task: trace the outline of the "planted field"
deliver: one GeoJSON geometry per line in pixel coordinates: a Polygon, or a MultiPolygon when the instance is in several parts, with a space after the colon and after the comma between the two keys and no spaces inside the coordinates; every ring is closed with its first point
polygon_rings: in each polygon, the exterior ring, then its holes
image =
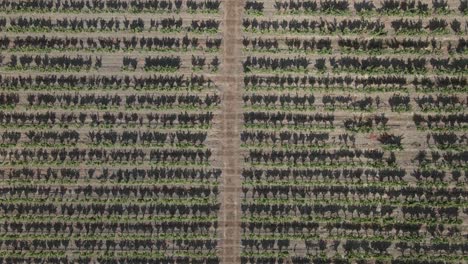
{"type": "Polygon", "coordinates": [[[213,162],[215,141],[215,117],[220,110],[221,94],[212,79],[218,74],[222,59],[221,13],[219,1],[196,2],[192,1],[1,1],[1,75],[0,112],[1,212],[0,263],[218,263],[218,221],[221,168],[213,162]]]}
{"type": "Polygon", "coordinates": [[[243,107],[243,127],[241,133],[241,145],[244,155],[242,174],[242,263],[465,263],[468,250],[467,230],[467,102],[466,1],[293,1],[248,1],[245,5],[242,23],[243,107]]]}
{"type": "Polygon", "coordinates": [[[0,0],[0,263],[378,263],[468,263],[468,115],[468,55],[468,2],[464,0],[379,1],[313,0],[245,0],[241,1],[195,0],[43,0],[0,0]]]}

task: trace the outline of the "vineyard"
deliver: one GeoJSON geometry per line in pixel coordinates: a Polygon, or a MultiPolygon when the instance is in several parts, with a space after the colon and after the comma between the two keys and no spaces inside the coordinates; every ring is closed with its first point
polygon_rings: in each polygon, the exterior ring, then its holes
{"type": "Polygon", "coordinates": [[[222,60],[221,10],[219,1],[206,2],[162,0],[154,1],[77,0],[11,1],[0,1],[2,13],[0,21],[1,41],[0,111],[1,137],[0,161],[2,165],[0,258],[2,263],[218,263],[220,258],[217,253],[219,225],[221,167],[213,162],[217,138],[212,136],[216,128],[215,117],[219,113],[222,95],[213,79],[218,75],[222,60]]]}
{"type": "Polygon", "coordinates": [[[463,263],[468,261],[467,182],[468,140],[467,133],[467,86],[468,61],[466,45],[468,1],[404,1],[278,0],[274,1],[247,1],[242,22],[243,108],[243,127],[241,133],[241,148],[245,154],[242,172],[242,263],[463,263]]]}
{"type": "Polygon", "coordinates": [[[468,262],[468,0],[113,0],[0,0],[0,263],[172,263],[196,264],[355,263],[435,264],[468,262]]]}

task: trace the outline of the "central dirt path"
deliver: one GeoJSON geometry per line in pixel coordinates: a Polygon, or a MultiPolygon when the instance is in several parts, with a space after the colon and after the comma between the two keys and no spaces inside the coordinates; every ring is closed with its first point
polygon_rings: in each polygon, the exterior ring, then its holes
{"type": "Polygon", "coordinates": [[[224,33],[223,37],[224,57],[221,80],[222,84],[223,104],[221,116],[222,137],[221,142],[223,166],[222,199],[220,225],[220,249],[221,259],[223,264],[240,263],[241,217],[241,169],[240,130],[242,127],[242,88],[241,41],[241,23],[244,0],[228,0],[224,2],[224,17],[223,19],[224,33]]]}

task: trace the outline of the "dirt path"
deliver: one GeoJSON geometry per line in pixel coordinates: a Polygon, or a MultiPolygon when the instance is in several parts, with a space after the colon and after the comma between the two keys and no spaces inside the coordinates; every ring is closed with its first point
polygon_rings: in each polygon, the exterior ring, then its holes
{"type": "Polygon", "coordinates": [[[222,84],[223,104],[221,117],[222,137],[220,144],[223,163],[223,184],[220,228],[221,236],[220,246],[221,260],[223,264],[234,263],[240,263],[240,256],[241,250],[240,246],[241,232],[241,175],[240,130],[242,126],[242,85],[241,48],[241,16],[244,4],[244,1],[233,1],[229,0],[224,3],[224,20],[223,18],[224,32],[223,40],[224,46],[224,57],[222,74],[221,79],[222,84]]]}

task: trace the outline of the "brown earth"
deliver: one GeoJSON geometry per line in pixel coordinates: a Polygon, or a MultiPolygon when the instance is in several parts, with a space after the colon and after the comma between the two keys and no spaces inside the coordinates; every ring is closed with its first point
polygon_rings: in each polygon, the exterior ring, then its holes
{"type": "Polygon", "coordinates": [[[244,5],[244,1],[226,1],[224,4],[224,32],[223,41],[224,45],[222,69],[222,77],[219,84],[222,88],[222,111],[221,118],[222,136],[220,144],[223,163],[223,191],[221,195],[222,202],[219,222],[221,235],[219,245],[221,248],[221,262],[226,264],[231,263],[240,263],[240,258],[241,250],[240,246],[241,234],[241,171],[240,140],[239,136],[242,125],[242,70],[241,63],[242,57],[241,50],[242,46],[241,39],[241,16],[244,5]]]}

